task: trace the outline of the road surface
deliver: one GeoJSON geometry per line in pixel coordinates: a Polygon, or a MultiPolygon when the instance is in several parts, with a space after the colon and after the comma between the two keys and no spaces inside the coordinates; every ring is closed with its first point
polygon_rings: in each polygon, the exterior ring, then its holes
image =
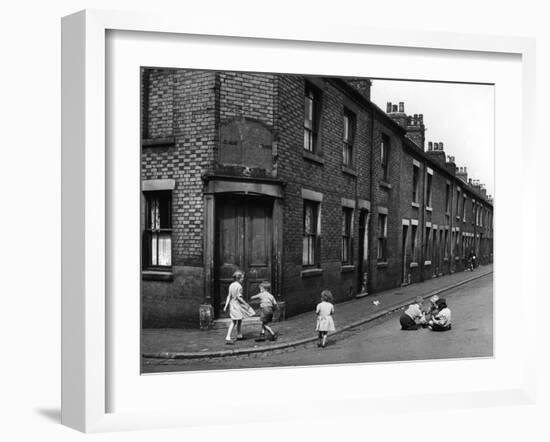
{"type": "Polygon", "coordinates": [[[400,311],[354,329],[337,335],[330,339],[325,349],[319,349],[315,343],[288,349],[255,354],[217,358],[189,360],[145,360],[143,367],[145,373],[265,367],[290,366],[301,366],[349,362],[353,363],[364,362],[401,361],[474,357],[489,357],[493,355],[493,282],[491,274],[447,292],[443,294],[452,312],[453,330],[446,332],[433,332],[427,329],[420,329],[416,331],[401,331],[399,323],[400,311]]]}

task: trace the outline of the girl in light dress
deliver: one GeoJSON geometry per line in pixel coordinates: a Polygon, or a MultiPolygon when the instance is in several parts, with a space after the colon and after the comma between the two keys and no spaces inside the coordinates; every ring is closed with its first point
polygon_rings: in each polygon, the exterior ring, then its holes
{"type": "Polygon", "coordinates": [[[321,302],[317,305],[316,310],[317,317],[316,328],[319,338],[318,347],[326,347],[326,342],[328,331],[334,331],[335,327],[333,319],[334,311],[334,305],[332,304],[333,298],[332,293],[328,290],[323,290],[321,294],[321,302]]]}
{"type": "Polygon", "coordinates": [[[244,300],[242,284],[245,274],[240,270],[236,270],[232,276],[234,280],[229,287],[224,309],[224,313],[229,306],[229,315],[231,320],[225,340],[227,345],[231,345],[235,343],[231,339],[233,328],[237,327],[237,340],[241,340],[244,339],[241,330],[242,320],[247,317],[253,316],[255,312],[249,304],[244,300]]]}
{"type": "Polygon", "coordinates": [[[436,304],[439,310],[438,312],[429,323],[429,329],[433,331],[437,331],[441,332],[451,330],[451,311],[448,307],[445,299],[439,299],[436,304]]]}

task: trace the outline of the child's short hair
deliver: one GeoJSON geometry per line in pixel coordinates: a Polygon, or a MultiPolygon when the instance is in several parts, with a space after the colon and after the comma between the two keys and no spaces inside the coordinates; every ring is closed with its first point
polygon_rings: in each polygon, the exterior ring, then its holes
{"type": "Polygon", "coordinates": [[[323,290],[321,293],[321,300],[324,301],[329,302],[333,302],[333,296],[330,290],[323,290]]]}
{"type": "Polygon", "coordinates": [[[262,281],[259,285],[259,287],[264,289],[265,291],[269,291],[271,288],[271,284],[267,281],[262,281]]]}
{"type": "Polygon", "coordinates": [[[244,272],[240,270],[236,270],[233,274],[232,276],[235,281],[241,278],[242,277],[244,277],[244,272]]]}

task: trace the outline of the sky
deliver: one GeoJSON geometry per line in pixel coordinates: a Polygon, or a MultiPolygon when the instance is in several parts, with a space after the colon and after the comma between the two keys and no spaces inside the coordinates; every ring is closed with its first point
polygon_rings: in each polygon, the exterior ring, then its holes
{"type": "Polygon", "coordinates": [[[386,102],[397,103],[403,101],[406,115],[424,114],[426,149],[429,141],[443,142],[446,155],[454,156],[457,167],[467,166],[468,178],[477,179],[486,186],[488,195],[494,195],[494,86],[488,85],[425,82],[372,79],[371,100],[386,112],[386,102]]]}

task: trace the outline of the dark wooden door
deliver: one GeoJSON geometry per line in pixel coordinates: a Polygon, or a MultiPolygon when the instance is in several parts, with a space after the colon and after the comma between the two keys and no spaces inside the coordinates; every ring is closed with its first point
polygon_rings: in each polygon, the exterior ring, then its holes
{"type": "Polygon", "coordinates": [[[250,301],[250,297],[259,292],[259,284],[263,281],[272,282],[272,213],[273,201],[256,198],[234,197],[218,199],[216,205],[216,258],[215,263],[216,311],[217,317],[227,317],[223,310],[229,287],[233,280],[232,276],[235,271],[239,269],[243,270],[246,274],[243,286],[243,296],[256,310],[259,303],[250,301]]]}

